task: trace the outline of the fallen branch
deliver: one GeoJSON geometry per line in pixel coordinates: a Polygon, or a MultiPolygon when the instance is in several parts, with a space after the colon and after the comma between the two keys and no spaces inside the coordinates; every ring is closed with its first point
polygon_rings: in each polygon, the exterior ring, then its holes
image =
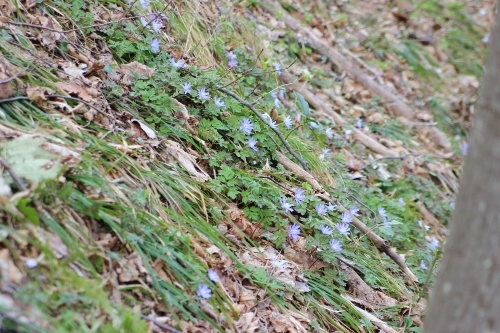
{"type": "MultiPolygon", "coordinates": [[[[413,282],[418,282],[418,280],[405,263],[403,257],[398,254],[394,249],[390,248],[388,242],[376,234],[367,226],[361,221],[354,216],[352,224],[359,230],[368,236],[378,250],[388,255],[403,271],[411,280],[413,282]]],[[[320,198],[327,202],[333,203],[337,204],[341,211],[347,213],[351,212],[340,203],[333,200],[331,196],[313,176],[308,172],[302,169],[296,164],[280,152],[276,152],[279,162],[288,170],[303,180],[310,184],[320,198]]]]}
{"type": "MultiPolygon", "coordinates": [[[[325,114],[325,116],[333,120],[333,122],[339,125],[345,125],[346,121],[328,105],[319,99],[310,91],[301,84],[287,72],[283,71],[281,76],[282,80],[294,90],[301,93],[309,104],[311,104],[316,110],[325,114]]],[[[397,153],[384,146],[363,132],[357,129],[353,129],[354,136],[359,142],[375,152],[384,156],[390,156],[397,157],[397,153]]]]}
{"type": "MultiPolygon", "coordinates": [[[[268,6],[261,6],[267,11],[273,14],[279,13],[284,23],[293,31],[307,39],[311,47],[321,54],[329,58],[330,61],[347,72],[349,76],[362,85],[365,89],[370,90],[373,94],[378,95],[382,98],[391,111],[397,115],[405,118],[411,121],[415,119],[415,115],[412,109],[403,101],[402,97],[391,92],[385,87],[379,84],[345,57],[330,46],[318,37],[309,29],[301,26],[301,23],[286,13],[284,9],[279,4],[272,0],[262,0],[260,1],[268,6]]],[[[436,128],[431,128],[431,134],[439,145],[448,151],[451,147],[450,142],[446,135],[436,128]]]]}
{"type": "Polygon", "coordinates": [[[302,166],[304,170],[308,170],[307,165],[290,146],[286,140],[282,135],[279,130],[270,126],[269,125],[264,117],[254,108],[253,104],[246,101],[241,98],[237,95],[226,88],[218,87],[217,89],[222,92],[232,97],[237,100],[241,104],[247,106],[255,115],[273,131],[275,132],[290,154],[296,158],[302,166]]]}
{"type": "Polygon", "coordinates": [[[182,331],[180,331],[168,325],[162,324],[156,321],[156,320],[149,317],[141,314],[141,318],[145,320],[149,321],[158,327],[172,333],[182,333],[182,331]]]}

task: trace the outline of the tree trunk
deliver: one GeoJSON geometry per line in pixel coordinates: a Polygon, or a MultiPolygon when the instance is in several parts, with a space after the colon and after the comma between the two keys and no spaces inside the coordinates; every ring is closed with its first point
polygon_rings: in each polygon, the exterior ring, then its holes
{"type": "Polygon", "coordinates": [[[491,34],[490,47],[477,105],[477,110],[471,135],[457,202],[436,284],[432,293],[425,324],[425,333],[445,333],[500,332],[500,23],[500,10],[491,34]]]}

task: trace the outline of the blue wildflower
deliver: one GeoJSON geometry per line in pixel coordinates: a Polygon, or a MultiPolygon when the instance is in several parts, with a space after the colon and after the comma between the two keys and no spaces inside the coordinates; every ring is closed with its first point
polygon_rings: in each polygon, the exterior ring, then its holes
{"type": "Polygon", "coordinates": [[[209,299],[211,296],[211,290],[209,287],[209,286],[203,284],[199,284],[197,288],[197,296],[205,299],[209,299]]]}
{"type": "Polygon", "coordinates": [[[288,237],[294,241],[298,240],[298,238],[300,234],[300,226],[296,224],[292,224],[294,225],[289,226],[288,237]]]}
{"type": "Polygon", "coordinates": [[[323,216],[327,214],[329,212],[324,204],[317,204],[316,206],[315,204],[315,209],[318,214],[318,215],[323,216]]]}
{"type": "Polygon", "coordinates": [[[240,127],[239,129],[246,135],[250,135],[253,129],[253,124],[250,119],[246,118],[240,122],[240,127]]]}
{"type": "Polygon", "coordinates": [[[329,243],[331,249],[335,252],[340,252],[342,251],[342,247],[341,243],[337,240],[336,239],[332,239],[329,243]]]}
{"type": "Polygon", "coordinates": [[[153,38],[152,39],[150,45],[151,48],[154,53],[158,53],[160,49],[160,44],[158,40],[159,39],[153,38]]]}
{"type": "Polygon", "coordinates": [[[348,235],[349,233],[349,224],[347,223],[341,223],[336,225],[337,229],[341,235],[348,235]]]}
{"type": "Polygon", "coordinates": [[[328,226],[324,225],[322,225],[321,224],[320,229],[322,233],[322,234],[327,235],[331,235],[333,232],[332,228],[328,226]]]}
{"type": "Polygon", "coordinates": [[[258,149],[256,145],[257,144],[257,140],[251,137],[248,141],[248,145],[252,150],[257,151],[258,151],[258,149]]]}
{"type": "Polygon", "coordinates": [[[197,91],[198,92],[198,96],[200,99],[200,100],[204,101],[209,99],[210,98],[209,94],[206,90],[206,88],[202,88],[197,91]]]}
{"type": "Polygon", "coordinates": [[[286,198],[285,197],[281,197],[280,202],[281,205],[283,210],[286,212],[293,212],[293,208],[291,208],[295,205],[286,202],[286,198]]]}

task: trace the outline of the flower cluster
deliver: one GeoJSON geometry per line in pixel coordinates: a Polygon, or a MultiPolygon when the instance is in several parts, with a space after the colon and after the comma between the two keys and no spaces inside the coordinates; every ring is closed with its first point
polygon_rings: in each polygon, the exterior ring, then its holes
{"type": "Polygon", "coordinates": [[[237,67],[238,64],[237,57],[233,52],[234,51],[230,51],[226,53],[228,60],[228,64],[227,64],[229,68],[233,68],[237,67]]]}

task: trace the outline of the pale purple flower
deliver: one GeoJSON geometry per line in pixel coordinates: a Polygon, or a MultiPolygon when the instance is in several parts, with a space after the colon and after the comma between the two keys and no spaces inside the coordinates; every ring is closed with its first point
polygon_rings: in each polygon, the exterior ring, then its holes
{"type": "Polygon", "coordinates": [[[328,226],[324,225],[322,225],[321,224],[320,229],[322,233],[322,234],[327,235],[331,235],[333,232],[332,228],[328,226]]]}
{"type": "Polygon", "coordinates": [[[300,234],[300,226],[296,224],[292,224],[294,225],[289,226],[288,237],[294,241],[298,240],[298,238],[300,234]]]}
{"type": "Polygon", "coordinates": [[[328,211],[333,211],[337,209],[337,206],[332,204],[333,203],[329,203],[327,207],[328,211]]]}
{"type": "Polygon", "coordinates": [[[287,115],[284,119],[284,125],[287,129],[291,129],[291,128],[293,125],[293,123],[290,115],[287,115]]]}
{"type": "Polygon", "coordinates": [[[358,215],[359,210],[356,206],[352,206],[350,209],[350,214],[354,216],[359,216],[359,213],[358,215]]]}
{"type": "Polygon", "coordinates": [[[212,269],[208,269],[208,270],[207,274],[210,280],[216,283],[220,281],[220,279],[216,271],[212,269]]]}
{"type": "Polygon", "coordinates": [[[347,223],[341,223],[336,225],[337,229],[341,235],[348,235],[349,233],[349,224],[347,223]]]}
{"type": "Polygon", "coordinates": [[[237,58],[237,56],[232,52],[234,51],[228,51],[230,52],[226,52],[227,58],[231,60],[236,60],[237,58]]]}
{"type": "Polygon", "coordinates": [[[241,120],[239,129],[246,135],[250,135],[253,129],[253,124],[250,119],[246,118],[242,120],[241,120]]]}
{"type": "Polygon", "coordinates": [[[230,59],[228,62],[227,66],[230,68],[234,68],[238,66],[238,64],[237,60],[233,59],[230,59]]]}
{"type": "Polygon", "coordinates": [[[325,148],[322,149],[322,154],[327,155],[331,152],[330,151],[329,149],[325,147],[325,148]]]}
{"type": "Polygon", "coordinates": [[[403,198],[401,196],[400,198],[399,196],[398,201],[402,206],[405,206],[406,204],[403,198]]]}
{"type": "Polygon", "coordinates": [[[346,223],[347,224],[352,222],[353,220],[353,215],[352,217],[351,213],[347,212],[343,212],[342,215],[342,223],[346,223]]]}
{"type": "Polygon", "coordinates": [[[280,200],[281,205],[283,210],[286,212],[293,212],[293,208],[294,204],[288,203],[286,202],[286,198],[284,197],[283,196],[280,200]]]}
{"type": "Polygon", "coordinates": [[[282,105],[279,99],[277,98],[275,99],[274,100],[274,104],[275,108],[281,108],[282,105]]]}
{"type": "Polygon", "coordinates": [[[341,243],[337,240],[336,239],[332,239],[329,243],[331,249],[335,252],[340,252],[342,251],[342,247],[341,243]]]}
{"type": "Polygon", "coordinates": [[[358,129],[362,129],[363,127],[363,121],[360,117],[357,121],[356,126],[358,129]]]}
{"type": "Polygon", "coordinates": [[[318,215],[323,216],[327,214],[329,212],[324,204],[317,204],[316,206],[315,204],[315,209],[318,215]]]}
{"type": "Polygon", "coordinates": [[[252,150],[257,151],[258,151],[258,149],[256,145],[257,144],[257,140],[251,137],[248,141],[248,145],[252,150]]]}
{"type": "Polygon", "coordinates": [[[309,126],[314,130],[318,129],[320,126],[320,125],[314,122],[309,122],[309,126]]]}
{"type": "Polygon", "coordinates": [[[269,128],[270,126],[272,129],[276,129],[278,126],[276,122],[274,120],[270,119],[268,121],[269,128]]]}
{"type": "Polygon", "coordinates": [[[160,49],[160,44],[158,40],[159,39],[153,38],[152,39],[150,45],[151,48],[154,53],[158,53],[160,49]]]}
{"type": "Polygon", "coordinates": [[[148,5],[149,7],[150,0],[139,0],[139,2],[144,9],[147,9],[148,5]]]}
{"type": "Polygon", "coordinates": [[[275,66],[275,70],[278,76],[280,76],[282,73],[281,65],[280,63],[276,63],[275,66]]]}
{"type": "Polygon", "coordinates": [[[328,138],[328,139],[332,139],[333,137],[333,132],[331,128],[327,128],[325,131],[325,133],[328,138]]]}
{"type": "Polygon", "coordinates": [[[32,269],[37,267],[38,265],[38,261],[35,259],[29,258],[31,259],[27,259],[24,264],[25,264],[25,265],[28,269],[32,269]]]}
{"type": "Polygon", "coordinates": [[[169,59],[171,60],[170,61],[173,67],[178,69],[180,68],[184,68],[185,64],[185,61],[181,59],[180,59],[176,61],[173,57],[169,59]]]}
{"type": "Polygon", "coordinates": [[[152,26],[153,30],[157,33],[160,32],[160,31],[163,26],[163,22],[159,19],[156,19],[152,21],[152,26]]]}
{"type": "Polygon", "coordinates": [[[191,91],[191,83],[187,82],[183,84],[181,84],[182,89],[183,87],[184,93],[185,94],[189,94],[191,91]]]}
{"type": "Polygon", "coordinates": [[[206,88],[200,88],[202,89],[198,89],[198,97],[203,101],[208,100],[210,96],[209,97],[209,93],[206,90],[206,88]]]}
{"type": "Polygon", "coordinates": [[[489,44],[490,38],[490,33],[488,33],[483,37],[482,42],[486,44],[489,44]]]}
{"type": "Polygon", "coordinates": [[[427,242],[428,247],[433,250],[436,250],[440,245],[438,240],[433,236],[432,236],[430,240],[430,241],[427,242]]]}
{"type": "Polygon", "coordinates": [[[219,107],[225,107],[225,102],[220,99],[222,98],[216,97],[214,99],[214,103],[219,107]]]}
{"type": "Polygon", "coordinates": [[[203,284],[199,284],[197,288],[197,296],[205,299],[209,299],[211,296],[211,290],[209,287],[209,286],[203,284]]]}
{"type": "Polygon", "coordinates": [[[148,19],[145,17],[140,17],[141,24],[145,27],[147,27],[147,26],[149,23],[148,19]]]}
{"type": "Polygon", "coordinates": [[[274,99],[276,99],[278,96],[278,92],[275,90],[274,90],[270,92],[271,97],[274,99]]]}
{"type": "Polygon", "coordinates": [[[466,141],[462,146],[461,149],[462,154],[465,156],[466,156],[468,151],[469,145],[466,141]]]}
{"type": "Polygon", "coordinates": [[[284,99],[285,95],[285,89],[280,89],[279,92],[279,97],[282,99],[284,99]]]}
{"type": "Polygon", "coordinates": [[[245,48],[249,51],[253,50],[251,47],[246,44],[245,43],[245,48]]]}
{"type": "Polygon", "coordinates": [[[428,231],[430,228],[431,227],[426,225],[420,220],[416,220],[416,221],[419,226],[420,227],[424,229],[426,230],[424,231],[428,231]]]}
{"type": "Polygon", "coordinates": [[[428,268],[426,264],[423,260],[421,260],[420,265],[421,268],[425,270],[428,270],[428,268]]]}
{"type": "Polygon", "coordinates": [[[293,189],[294,194],[294,198],[295,202],[300,204],[305,198],[305,191],[302,189],[293,189]]]}
{"type": "Polygon", "coordinates": [[[387,220],[386,210],[382,207],[378,207],[378,210],[379,214],[382,218],[384,222],[385,225],[387,220]]]}

